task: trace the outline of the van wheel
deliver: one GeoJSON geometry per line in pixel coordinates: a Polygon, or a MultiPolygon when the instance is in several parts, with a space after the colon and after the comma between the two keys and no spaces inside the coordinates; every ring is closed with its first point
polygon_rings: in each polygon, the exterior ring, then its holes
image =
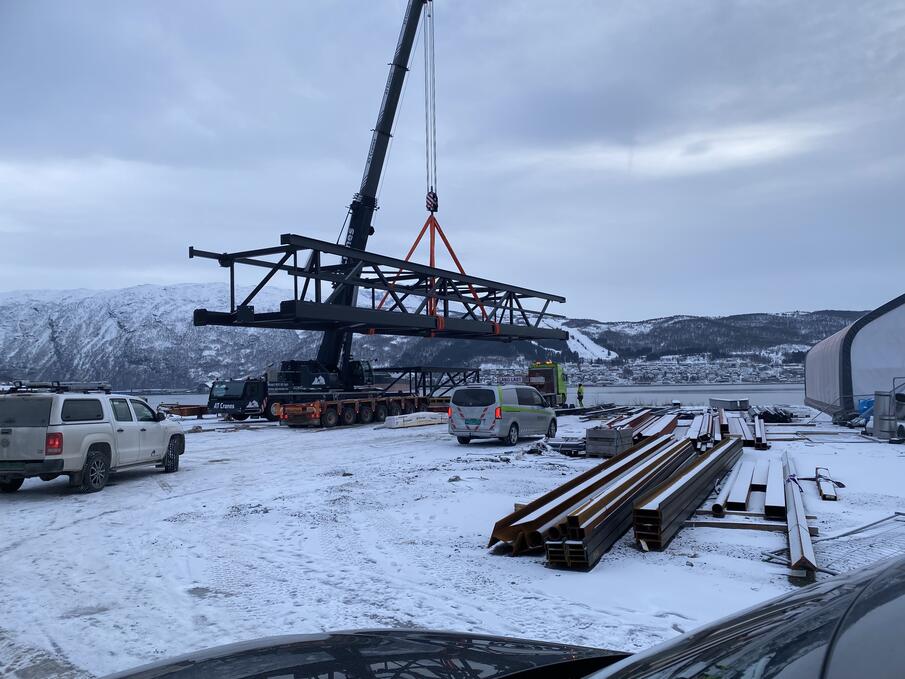
{"type": "Polygon", "coordinates": [[[378,422],[385,422],[387,415],[387,409],[386,405],[382,404],[378,404],[374,410],[374,420],[378,422]]]}
{"type": "Polygon", "coordinates": [[[358,418],[359,422],[363,424],[368,424],[372,422],[374,418],[374,412],[370,405],[361,405],[359,409],[358,418]]]}
{"type": "Polygon", "coordinates": [[[164,458],[163,465],[164,473],[172,473],[178,471],[180,458],[178,441],[176,437],[170,439],[164,458]]]}
{"type": "Polygon", "coordinates": [[[0,492],[5,493],[13,493],[19,490],[23,484],[24,480],[23,478],[19,478],[0,482],[0,492]]]}
{"type": "Polygon", "coordinates": [[[552,418],[550,422],[547,430],[546,437],[551,439],[556,437],[557,429],[557,423],[555,418],[552,418]]]}
{"type": "Polygon", "coordinates": [[[344,426],[348,426],[354,424],[356,420],[356,416],[355,409],[349,406],[343,408],[341,415],[341,422],[344,426]]]}
{"type": "Polygon", "coordinates": [[[459,444],[464,445],[466,445],[470,443],[471,439],[470,437],[464,436],[457,436],[456,438],[459,444]]]}
{"type": "Polygon", "coordinates": [[[509,445],[516,445],[518,441],[519,435],[519,428],[517,423],[512,423],[509,429],[507,436],[500,439],[504,442],[509,445]]]}
{"type": "Polygon", "coordinates": [[[323,412],[321,416],[321,426],[326,428],[333,427],[337,425],[339,420],[338,414],[334,408],[329,408],[323,412]]]}
{"type": "Polygon", "coordinates": [[[97,451],[91,451],[88,455],[82,471],[82,485],[81,487],[84,492],[96,492],[102,490],[107,483],[109,476],[109,463],[105,454],[97,451]]]}

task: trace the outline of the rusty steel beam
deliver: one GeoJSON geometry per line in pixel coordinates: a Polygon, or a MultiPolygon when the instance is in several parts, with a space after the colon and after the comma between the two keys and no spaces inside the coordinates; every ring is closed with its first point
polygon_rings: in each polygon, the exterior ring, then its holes
{"type": "MultiPolygon", "coordinates": [[[[499,520],[493,527],[488,548],[501,541],[512,544],[514,555],[530,549],[528,537],[532,536],[532,544],[536,544],[538,535],[555,527],[569,511],[582,504],[591,496],[628,471],[667,443],[671,436],[667,435],[635,446],[611,458],[574,478],[499,520]]],[[[543,547],[542,541],[537,547],[543,547]]]]}
{"type": "Polygon", "coordinates": [[[623,477],[604,494],[590,501],[566,518],[566,534],[562,540],[548,540],[545,544],[547,565],[587,571],[595,566],[606,551],[632,526],[632,503],[648,490],[668,479],[694,456],[694,448],[691,441],[684,439],[663,447],[623,477]]]}
{"type": "Polygon", "coordinates": [[[736,463],[742,452],[742,442],[738,439],[727,439],[705,453],[696,457],[679,475],[654,488],[634,502],[633,521],[635,539],[646,549],[663,550],[710,493],[716,480],[736,463]]]}

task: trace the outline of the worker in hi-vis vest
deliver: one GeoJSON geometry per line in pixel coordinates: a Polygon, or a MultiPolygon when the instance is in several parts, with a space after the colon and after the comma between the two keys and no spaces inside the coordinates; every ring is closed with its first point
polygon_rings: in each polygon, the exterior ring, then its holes
{"type": "Polygon", "coordinates": [[[584,393],[584,389],[583,384],[580,383],[577,388],[577,398],[579,407],[584,407],[583,403],[584,393]]]}

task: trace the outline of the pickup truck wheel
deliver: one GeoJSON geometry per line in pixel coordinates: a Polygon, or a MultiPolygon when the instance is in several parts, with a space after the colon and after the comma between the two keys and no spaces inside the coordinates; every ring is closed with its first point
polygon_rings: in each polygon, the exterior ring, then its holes
{"type": "Polygon", "coordinates": [[[557,423],[555,418],[552,418],[549,425],[547,430],[546,437],[551,439],[556,437],[557,430],[557,423]]]}
{"type": "Polygon", "coordinates": [[[385,422],[387,415],[387,409],[386,405],[382,404],[378,404],[374,410],[374,420],[378,422],[385,422]]]}
{"type": "Polygon", "coordinates": [[[337,425],[339,420],[338,414],[334,408],[329,408],[323,412],[320,419],[321,421],[321,426],[326,428],[333,427],[337,425]]]}
{"type": "Polygon", "coordinates": [[[105,486],[109,477],[109,463],[105,454],[98,451],[91,451],[88,455],[82,471],[82,490],[85,492],[96,492],[102,490],[105,486]]]}
{"type": "Polygon", "coordinates": [[[60,474],[42,474],[38,477],[43,481],[48,482],[53,480],[57,478],[60,474]]]}
{"type": "Polygon", "coordinates": [[[164,457],[163,464],[164,473],[172,473],[178,471],[180,458],[179,449],[179,443],[177,438],[173,436],[170,440],[164,457]]]}
{"type": "Polygon", "coordinates": [[[0,482],[0,492],[5,493],[13,493],[19,490],[23,484],[24,480],[25,479],[20,478],[16,479],[12,479],[0,482]]]}
{"type": "Polygon", "coordinates": [[[371,406],[365,404],[360,406],[358,415],[358,419],[360,423],[364,424],[368,424],[372,422],[374,418],[374,412],[371,406]]]}
{"type": "Polygon", "coordinates": [[[356,420],[356,413],[354,407],[348,406],[343,408],[341,416],[341,421],[344,426],[348,426],[354,424],[356,420]]]}
{"type": "Polygon", "coordinates": [[[502,441],[507,444],[513,446],[518,443],[519,433],[519,428],[517,423],[512,423],[510,427],[506,436],[501,438],[502,441]]]}

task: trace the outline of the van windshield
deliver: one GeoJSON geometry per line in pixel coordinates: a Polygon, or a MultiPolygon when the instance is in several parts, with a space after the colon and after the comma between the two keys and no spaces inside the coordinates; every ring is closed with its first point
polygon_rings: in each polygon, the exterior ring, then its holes
{"type": "Polygon", "coordinates": [[[481,407],[488,406],[494,403],[496,399],[495,393],[492,389],[470,388],[455,391],[451,400],[454,405],[465,407],[481,407]]]}
{"type": "Polygon", "coordinates": [[[0,427],[44,427],[48,426],[52,398],[19,398],[9,397],[0,399],[0,427]]]}

